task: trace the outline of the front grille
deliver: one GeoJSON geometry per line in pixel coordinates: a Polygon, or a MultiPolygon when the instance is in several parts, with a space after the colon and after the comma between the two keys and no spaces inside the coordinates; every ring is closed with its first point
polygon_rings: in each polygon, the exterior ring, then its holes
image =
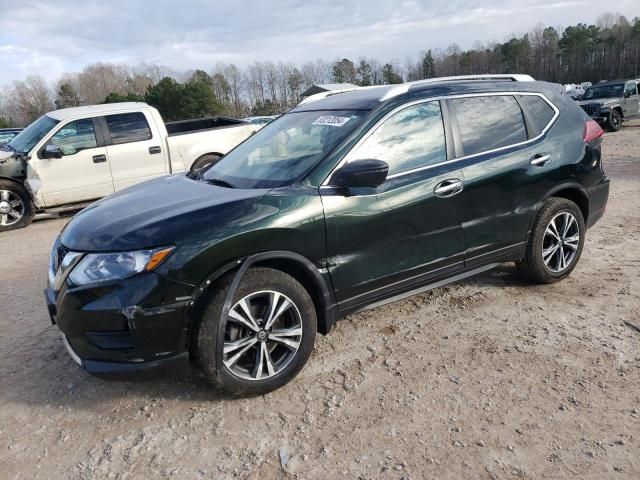
{"type": "Polygon", "coordinates": [[[582,105],[583,110],[590,116],[593,116],[599,112],[599,105],[595,104],[585,104],[587,105],[582,105]]]}

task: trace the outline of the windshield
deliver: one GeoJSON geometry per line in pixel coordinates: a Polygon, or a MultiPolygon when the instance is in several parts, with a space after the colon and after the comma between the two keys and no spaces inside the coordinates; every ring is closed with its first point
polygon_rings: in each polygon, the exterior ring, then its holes
{"type": "Polygon", "coordinates": [[[611,98],[615,98],[622,97],[624,89],[624,84],[609,84],[611,85],[606,85],[590,87],[586,90],[583,99],[611,98]]]}
{"type": "Polygon", "coordinates": [[[290,184],[304,177],[335,147],[360,124],[368,111],[308,111],[288,113],[270,123],[244,142],[204,173],[203,180],[220,185],[237,188],[274,188],[290,184]]]}
{"type": "Polygon", "coordinates": [[[13,150],[19,153],[27,153],[59,122],[45,115],[32,123],[10,141],[8,144],[13,150]]]}

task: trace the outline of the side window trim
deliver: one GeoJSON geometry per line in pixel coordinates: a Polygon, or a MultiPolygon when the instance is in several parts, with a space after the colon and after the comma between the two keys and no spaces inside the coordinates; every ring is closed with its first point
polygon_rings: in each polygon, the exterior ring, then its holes
{"type": "MultiPolygon", "coordinates": [[[[514,91],[503,91],[499,92],[490,92],[442,96],[430,97],[406,103],[397,107],[388,113],[371,127],[342,158],[333,168],[321,183],[320,187],[330,186],[330,182],[335,172],[346,163],[349,161],[351,152],[355,150],[361,143],[365,141],[374,130],[388,118],[397,112],[405,108],[422,103],[434,101],[438,101],[442,102],[451,99],[488,96],[523,95],[537,96],[543,99],[553,110],[554,114],[545,127],[536,137],[529,139],[525,141],[470,155],[457,156],[446,161],[393,175],[393,178],[414,173],[417,171],[430,169],[454,162],[465,160],[483,155],[494,153],[504,150],[526,145],[534,142],[543,137],[555,123],[560,114],[559,108],[543,94],[538,92],[514,91]]],[[[450,106],[447,110],[453,120],[455,118],[455,114],[451,112],[450,106]]],[[[454,138],[454,142],[456,137],[455,127],[453,128],[454,138]]],[[[456,148],[456,153],[462,153],[460,144],[460,152],[456,148]]],[[[457,126],[457,120],[452,124],[457,126]]],[[[445,133],[448,126],[445,123],[445,133]]],[[[457,137],[460,138],[459,131],[457,137]]]]}
{"type": "Polygon", "coordinates": [[[106,120],[104,116],[94,118],[94,124],[96,127],[96,132],[100,132],[98,134],[100,138],[98,139],[102,142],[102,146],[110,146],[112,143],[106,120]]]}

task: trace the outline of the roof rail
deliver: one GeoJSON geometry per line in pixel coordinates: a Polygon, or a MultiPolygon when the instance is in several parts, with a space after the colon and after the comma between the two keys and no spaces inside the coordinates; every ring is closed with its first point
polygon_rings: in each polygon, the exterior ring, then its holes
{"type": "Polygon", "coordinates": [[[298,103],[298,105],[301,105],[319,100],[327,97],[333,95],[353,91],[364,87],[353,86],[355,87],[344,88],[344,89],[326,91],[311,95],[305,98],[298,103]]]}
{"type": "Polygon", "coordinates": [[[523,74],[481,74],[479,75],[468,75],[441,77],[427,79],[404,83],[397,86],[388,91],[379,101],[381,102],[407,92],[414,86],[417,86],[425,84],[455,81],[486,80],[527,81],[525,82],[535,81],[535,79],[529,75],[523,74]]]}

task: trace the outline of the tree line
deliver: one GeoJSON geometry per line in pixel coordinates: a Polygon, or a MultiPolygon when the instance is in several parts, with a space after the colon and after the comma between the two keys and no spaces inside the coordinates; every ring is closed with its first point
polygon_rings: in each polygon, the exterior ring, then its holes
{"type": "Polygon", "coordinates": [[[144,101],[156,107],[167,121],[213,115],[242,116],[277,114],[298,103],[303,92],[312,85],[326,83],[351,83],[362,86],[392,84],[441,76],[495,73],[526,73],[537,79],[560,83],[596,82],[601,79],[640,78],[640,16],[630,20],[620,14],[602,13],[593,25],[581,23],[563,29],[539,24],[523,35],[514,35],[503,42],[475,43],[472,49],[462,50],[456,43],[442,49],[423,50],[417,56],[381,62],[373,58],[318,60],[297,65],[290,62],[257,61],[242,69],[232,63],[215,65],[208,71],[201,69],[185,72],[178,72],[163,66],[144,63],[136,66],[102,63],[90,64],[80,72],[64,74],[52,89],[42,77],[33,75],[4,88],[0,93],[0,126],[24,126],[45,112],[58,108],[122,101],[144,101]]]}

